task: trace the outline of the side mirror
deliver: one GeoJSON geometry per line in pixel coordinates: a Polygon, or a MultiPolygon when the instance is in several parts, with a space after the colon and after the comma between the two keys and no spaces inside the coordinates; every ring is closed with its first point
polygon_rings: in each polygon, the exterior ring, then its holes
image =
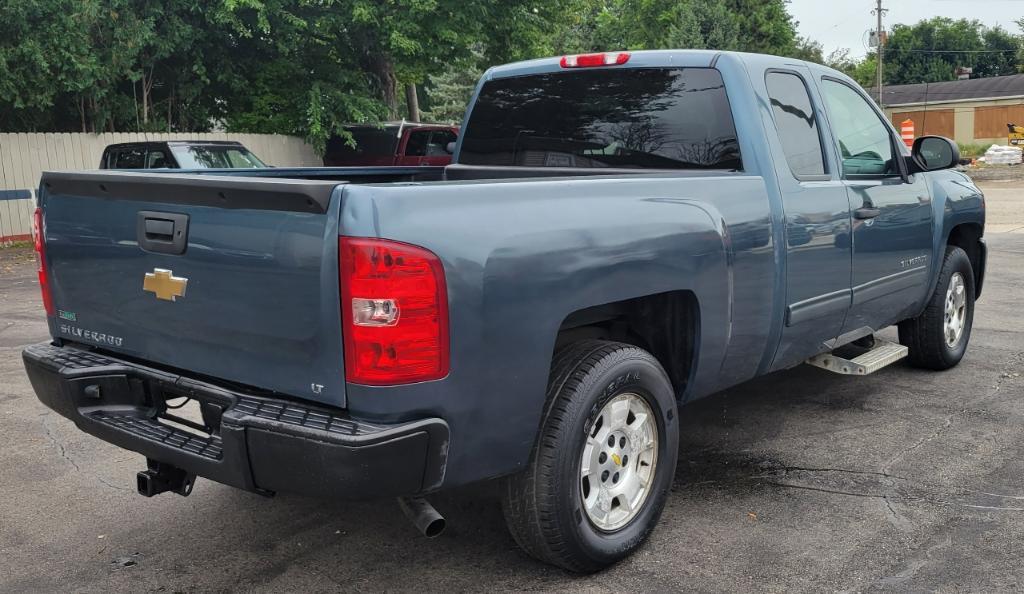
{"type": "Polygon", "coordinates": [[[923,136],[915,140],[911,151],[910,166],[911,173],[941,170],[954,167],[959,164],[960,156],[958,145],[948,138],[937,136],[923,136]]]}
{"type": "Polygon", "coordinates": [[[453,141],[448,143],[445,146],[445,151],[449,154],[454,154],[456,145],[456,142],[453,141]]]}

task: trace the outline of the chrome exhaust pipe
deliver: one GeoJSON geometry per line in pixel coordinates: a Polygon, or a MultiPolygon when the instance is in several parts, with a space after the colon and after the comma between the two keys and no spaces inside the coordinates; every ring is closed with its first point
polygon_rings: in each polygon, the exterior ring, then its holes
{"type": "Polygon", "coordinates": [[[447,522],[427,500],[421,497],[399,497],[398,502],[401,510],[421,534],[428,538],[435,538],[444,532],[447,522]]]}

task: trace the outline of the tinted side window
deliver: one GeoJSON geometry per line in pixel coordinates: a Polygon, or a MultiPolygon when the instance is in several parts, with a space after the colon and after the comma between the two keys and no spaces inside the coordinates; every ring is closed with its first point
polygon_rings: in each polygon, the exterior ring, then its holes
{"type": "Polygon", "coordinates": [[[147,155],[147,161],[146,168],[152,169],[167,168],[171,166],[167,155],[163,150],[157,149],[150,149],[147,155]]]}
{"type": "Polygon", "coordinates": [[[427,153],[427,148],[431,132],[430,130],[411,131],[405,149],[405,156],[425,156],[427,153]]]}
{"type": "Polygon", "coordinates": [[[328,140],[326,151],[327,155],[335,155],[339,157],[366,156],[390,156],[395,154],[398,137],[398,128],[393,126],[383,128],[363,127],[353,127],[347,129],[353,136],[355,147],[350,146],[339,136],[333,136],[328,140]]]}
{"type": "Polygon", "coordinates": [[[228,160],[232,168],[261,168],[266,166],[247,150],[230,148],[225,151],[228,160]]]}
{"type": "Polygon", "coordinates": [[[717,70],[706,68],[628,68],[618,69],[575,70],[492,80],[484,85],[464,129],[460,162],[475,165],[542,167],[700,169],[742,169],[739,146],[723,80],[717,70]]]}
{"type": "Polygon", "coordinates": [[[118,150],[115,154],[112,168],[117,169],[139,169],[144,168],[145,153],[145,149],[139,148],[124,148],[118,150]]]}
{"type": "Polygon", "coordinates": [[[831,126],[839,145],[844,175],[890,175],[899,173],[898,166],[893,154],[892,138],[888,129],[864,97],[845,84],[825,78],[822,90],[829,113],[831,126]]]}
{"type": "Polygon", "coordinates": [[[457,138],[456,134],[449,130],[435,130],[431,136],[430,142],[427,147],[427,156],[447,156],[450,154],[447,149],[448,144],[456,142],[457,138]]]}
{"type": "Polygon", "coordinates": [[[795,176],[820,176],[826,173],[820,135],[812,105],[803,79],[795,74],[782,72],[769,72],[766,77],[766,84],[774,115],[775,125],[789,166],[795,176]]]}

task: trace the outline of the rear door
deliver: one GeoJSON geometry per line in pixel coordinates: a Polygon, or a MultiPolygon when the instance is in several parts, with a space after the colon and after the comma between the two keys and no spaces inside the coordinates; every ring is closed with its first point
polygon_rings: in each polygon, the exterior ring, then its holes
{"type": "Polygon", "coordinates": [[[917,313],[928,291],[928,274],[932,250],[933,224],[931,197],[924,175],[906,176],[903,146],[882,115],[864,93],[846,82],[825,76],[820,80],[821,90],[840,158],[841,167],[853,214],[853,236],[852,305],[843,332],[853,332],[866,328],[879,329],[917,313]]]}
{"type": "Polygon", "coordinates": [[[115,172],[98,173],[43,174],[41,200],[54,303],[59,312],[51,321],[53,336],[196,374],[341,406],[345,404],[337,261],[337,201],[334,182],[115,172]]]}
{"type": "Polygon", "coordinates": [[[764,75],[765,92],[770,101],[772,120],[766,124],[769,142],[779,144],[772,150],[785,212],[786,264],[786,317],[782,338],[773,367],[785,367],[806,358],[807,354],[822,350],[827,342],[839,336],[851,301],[850,275],[851,271],[850,211],[846,188],[830,163],[822,125],[822,118],[809,69],[793,65],[784,69],[770,69],[764,75]]]}

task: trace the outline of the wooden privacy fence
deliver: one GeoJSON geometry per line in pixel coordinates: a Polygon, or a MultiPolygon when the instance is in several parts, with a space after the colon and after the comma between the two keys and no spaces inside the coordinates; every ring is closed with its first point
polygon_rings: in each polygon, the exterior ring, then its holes
{"type": "Polygon", "coordinates": [[[97,169],[103,150],[108,144],[147,141],[186,140],[230,140],[240,142],[268,164],[280,167],[295,166],[322,166],[322,161],[311,147],[300,138],[282,135],[209,133],[176,134],[158,133],[111,133],[95,134],[73,133],[0,133],[0,244],[29,240],[35,191],[43,171],[97,169]]]}

